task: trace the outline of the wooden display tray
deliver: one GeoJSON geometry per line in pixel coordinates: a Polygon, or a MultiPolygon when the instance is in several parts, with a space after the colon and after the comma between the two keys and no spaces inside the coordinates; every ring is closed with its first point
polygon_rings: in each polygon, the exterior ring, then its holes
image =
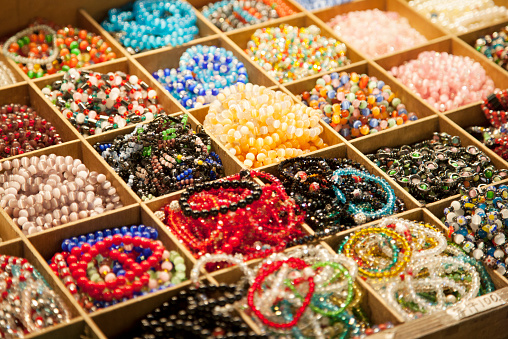
{"type": "MultiPolygon", "coordinates": [[[[87,1],[70,0],[57,2],[20,0],[5,3],[0,15],[3,24],[0,28],[0,35],[12,34],[24,28],[33,17],[45,17],[61,25],[72,24],[100,34],[113,48],[119,59],[87,67],[100,72],[121,71],[139,76],[158,92],[160,102],[168,113],[174,115],[189,113],[189,123],[195,128],[202,124],[207,113],[207,108],[187,110],[176,100],[170,96],[150,74],[160,68],[177,67],[181,53],[195,44],[217,45],[232,51],[245,65],[251,82],[288,93],[295,101],[302,91],[311,89],[321,75],[338,71],[357,72],[375,76],[389,84],[406,105],[409,112],[414,111],[419,117],[418,121],[353,140],[346,140],[325,123],[322,137],[330,147],[312,152],[309,156],[349,158],[364,165],[368,171],[387,180],[405,204],[408,210],[396,216],[429,222],[446,231],[444,224],[440,221],[445,207],[461,196],[455,196],[430,204],[422,205],[365,157],[365,153],[372,152],[383,146],[398,146],[427,139],[436,131],[460,136],[463,145],[474,145],[488,154],[497,168],[508,168],[508,163],[489,150],[465,131],[468,126],[487,124],[477,102],[443,114],[436,111],[388,73],[390,68],[417,57],[418,53],[427,50],[443,51],[473,58],[482,65],[500,88],[508,88],[508,73],[474,50],[474,34],[484,34],[505,25],[508,21],[488,26],[461,36],[453,35],[438,27],[416,12],[403,0],[359,0],[341,6],[309,12],[294,0],[283,0],[298,12],[292,15],[224,33],[211,24],[199,11],[208,0],[188,0],[194,7],[200,32],[197,38],[183,46],[162,48],[132,56],[109,34],[100,25],[110,8],[125,5],[129,0],[87,1]],[[416,47],[374,59],[368,58],[349,46],[347,53],[353,64],[281,85],[248,57],[244,50],[251,35],[258,28],[278,26],[285,23],[299,26],[318,25],[323,35],[341,40],[326,23],[336,15],[350,11],[375,8],[394,11],[409,19],[411,25],[425,35],[429,41],[416,47]]],[[[73,319],[67,324],[62,324],[28,336],[34,338],[124,338],[145,314],[181,290],[190,286],[188,282],[103,309],[91,314],[84,311],[49,267],[47,263],[64,238],[102,229],[142,223],[155,227],[159,233],[159,238],[167,248],[176,250],[184,256],[188,272],[196,259],[153,213],[168,202],[179,198],[181,190],[143,203],[91,146],[96,142],[113,140],[116,136],[132,132],[134,125],[99,135],[84,138],[42,94],[41,88],[64,76],[59,74],[31,80],[9,59],[5,62],[14,72],[19,83],[0,88],[0,105],[14,101],[34,107],[40,115],[52,122],[64,139],[64,143],[17,157],[55,153],[80,158],[89,168],[105,174],[117,190],[124,204],[123,208],[61,226],[26,237],[4,211],[0,209],[0,253],[25,257],[38,269],[71,309],[73,319]]],[[[368,283],[358,278],[358,283],[364,291],[363,307],[375,323],[390,321],[397,325],[394,329],[375,335],[371,338],[454,338],[487,335],[492,338],[505,337],[502,325],[508,317],[507,305],[456,322],[444,312],[406,323],[380,296],[368,283]]],[[[212,136],[212,148],[221,157],[227,174],[238,173],[244,165],[229,154],[222,144],[212,136]]],[[[201,278],[213,283],[222,282],[233,282],[242,274],[237,267],[230,267],[210,273],[201,269],[201,278]]],[[[340,241],[348,234],[363,227],[378,224],[374,221],[325,239],[320,243],[331,251],[335,251],[340,241]]],[[[495,272],[489,271],[501,297],[508,302],[508,280],[495,272]]],[[[259,327],[244,311],[237,310],[239,315],[259,334],[259,327]]],[[[260,168],[271,173],[277,173],[277,164],[260,168]]],[[[315,234],[309,226],[303,225],[307,234],[315,234]]],[[[258,265],[260,259],[250,261],[248,265],[258,265]]]]}

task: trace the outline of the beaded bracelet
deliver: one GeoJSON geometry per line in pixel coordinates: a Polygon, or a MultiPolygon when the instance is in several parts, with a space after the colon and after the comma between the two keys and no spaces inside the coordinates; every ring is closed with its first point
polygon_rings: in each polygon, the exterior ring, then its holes
{"type": "Polygon", "coordinates": [[[316,111],[310,108],[294,102],[292,98],[284,92],[270,90],[258,85],[238,83],[218,95],[217,100],[212,103],[203,123],[205,130],[219,139],[225,146],[231,155],[235,156],[248,168],[254,168],[277,163],[286,159],[296,157],[328,146],[320,136],[324,129],[319,123],[319,118],[316,111]]]}
{"type": "Polygon", "coordinates": [[[53,23],[37,19],[34,26],[27,29],[8,40],[3,46],[4,54],[18,63],[21,69],[31,79],[61,72],[65,72],[72,68],[80,68],[115,59],[117,58],[116,54],[109,45],[101,36],[83,29],[76,28],[70,25],[60,28],[53,23]]]}
{"type": "MultiPolygon", "coordinates": [[[[337,198],[342,204],[346,204],[347,198],[338,186],[342,184],[343,176],[350,176],[355,177],[355,181],[373,182],[381,186],[382,192],[377,192],[382,200],[384,201],[384,205],[376,211],[372,211],[372,206],[370,206],[371,211],[370,211],[358,206],[354,202],[349,202],[348,206],[348,210],[352,215],[357,225],[359,225],[386,215],[392,214],[394,210],[396,197],[394,192],[390,185],[385,180],[371,174],[353,169],[338,169],[333,172],[332,181],[334,184],[333,189],[337,198]]],[[[353,192],[353,195],[358,196],[364,194],[358,189],[353,192]]]]}
{"type": "Polygon", "coordinates": [[[414,112],[408,113],[406,107],[384,82],[376,78],[354,72],[348,73],[344,72],[338,73],[334,72],[317,79],[315,87],[310,91],[305,91],[298,97],[308,106],[319,110],[321,118],[338,132],[347,140],[374,133],[418,119],[414,112]]]}
{"type": "Polygon", "coordinates": [[[497,91],[489,95],[481,104],[481,108],[491,125],[497,128],[500,128],[502,124],[507,124],[506,115],[506,111],[508,108],[508,92],[506,89],[501,91],[497,91]]]}
{"type": "Polygon", "coordinates": [[[49,262],[51,268],[65,283],[68,289],[84,309],[90,312],[142,295],[176,285],[186,280],[186,266],[182,257],[175,251],[168,251],[157,238],[159,233],[153,228],[144,225],[103,230],[63,240],[61,247],[63,251],[55,254],[49,262]]]}
{"type": "Polygon", "coordinates": [[[508,171],[495,169],[489,157],[475,146],[460,147],[460,137],[441,133],[435,132],[433,139],[427,140],[411,145],[404,145],[398,148],[381,148],[374,154],[368,154],[367,157],[416,198],[423,202],[434,202],[452,195],[464,192],[469,188],[502,180],[508,176],[508,171]]]}
{"type": "Polygon", "coordinates": [[[508,54],[505,47],[508,47],[508,27],[504,27],[500,30],[487,35],[479,37],[476,41],[474,46],[476,50],[483,54],[492,61],[503,68],[508,70],[508,54]]]}
{"type": "Polygon", "coordinates": [[[332,7],[340,5],[351,2],[353,0],[300,0],[295,0],[299,3],[306,9],[310,11],[319,9],[324,8],[332,7]]]}
{"type": "Polygon", "coordinates": [[[199,108],[215,100],[220,91],[237,83],[248,83],[248,78],[247,71],[243,63],[236,58],[231,51],[214,46],[200,45],[195,45],[186,50],[180,58],[178,69],[160,69],[152,74],[154,78],[160,82],[168,92],[186,108],[199,108]]]}
{"type": "Polygon", "coordinates": [[[64,157],[51,154],[46,155],[18,158],[11,160],[6,160],[1,163],[3,171],[0,175],[0,180],[3,184],[3,188],[0,193],[0,207],[11,217],[14,224],[19,226],[25,235],[37,233],[47,229],[110,211],[123,206],[115,187],[111,183],[104,174],[89,170],[81,160],[68,156],[64,157]]]}
{"type": "Polygon", "coordinates": [[[23,338],[28,334],[35,333],[55,325],[69,322],[71,315],[69,310],[62,300],[51,288],[44,278],[26,259],[5,255],[0,255],[0,286],[2,286],[2,297],[0,301],[0,336],[3,338],[23,338]]]}
{"type": "Polygon", "coordinates": [[[185,2],[178,0],[138,0],[133,3],[127,5],[122,8],[113,8],[108,11],[108,18],[101,23],[102,27],[107,31],[115,34],[120,43],[125,47],[129,53],[134,54],[146,50],[156,49],[166,46],[179,46],[192,40],[198,34],[199,30],[196,24],[197,18],[195,13],[191,5],[185,2]]]}
{"type": "Polygon", "coordinates": [[[252,36],[245,51],[253,61],[255,61],[271,76],[281,83],[288,82],[318,73],[334,69],[349,64],[350,60],[346,57],[346,46],[337,40],[320,35],[321,31],[316,25],[301,28],[284,24],[279,27],[273,27],[257,29],[252,36]]]}
{"type": "Polygon", "coordinates": [[[254,0],[246,1],[242,0],[238,1],[223,0],[203,6],[202,10],[202,14],[214,24],[218,28],[224,32],[228,32],[238,28],[242,28],[251,25],[263,23],[269,20],[290,15],[296,13],[282,0],[254,0]]]}
{"type": "Polygon", "coordinates": [[[500,20],[508,17],[508,9],[504,6],[497,6],[493,0],[449,0],[444,4],[438,0],[411,0],[408,4],[434,23],[444,27],[456,34],[461,34],[484,26],[496,20],[500,20]]]}
{"type": "Polygon", "coordinates": [[[63,140],[52,123],[41,117],[38,114],[34,109],[25,105],[13,104],[0,106],[0,159],[2,159],[55,145],[61,144],[63,140]]]}
{"type": "Polygon", "coordinates": [[[6,86],[17,83],[17,80],[10,68],[4,63],[0,61],[0,87],[6,86]]]}
{"type": "Polygon", "coordinates": [[[186,114],[181,117],[174,117],[163,115],[144,125],[138,125],[132,133],[116,137],[112,142],[98,143],[93,146],[112,168],[117,172],[142,200],[147,200],[173,192],[195,184],[219,178],[224,175],[224,168],[221,160],[217,154],[211,150],[211,139],[205,132],[195,133],[187,123],[188,116],[186,114]],[[195,145],[191,149],[189,145],[195,145]]]}
{"type": "Polygon", "coordinates": [[[42,93],[47,97],[78,130],[82,134],[86,136],[93,135],[124,127],[129,124],[152,120],[160,114],[166,114],[158,101],[157,92],[146,83],[135,75],[130,75],[120,72],[104,74],[92,71],[71,69],[64,75],[63,80],[58,80],[42,89],[42,93]]]}
{"type": "MultiPolygon", "coordinates": [[[[212,183],[197,184],[183,192],[179,200],[172,202],[161,208],[157,215],[191,252],[197,258],[207,253],[240,253],[244,255],[246,260],[267,256],[272,253],[284,249],[289,241],[300,238],[304,235],[301,229],[304,215],[293,201],[287,196],[280,181],[275,177],[263,172],[243,170],[240,174],[233,175],[212,183]],[[250,181],[256,177],[268,181],[267,185],[260,187],[250,181]]],[[[216,267],[221,268],[220,262],[216,267]]]]}
{"type": "Polygon", "coordinates": [[[463,250],[475,259],[481,261],[487,266],[497,270],[501,274],[506,275],[507,253],[506,238],[507,234],[505,230],[508,220],[508,211],[507,207],[508,195],[508,186],[504,185],[469,190],[468,195],[462,196],[460,200],[453,201],[449,207],[445,208],[444,213],[444,223],[450,230],[449,234],[454,243],[458,244],[463,250]]]}

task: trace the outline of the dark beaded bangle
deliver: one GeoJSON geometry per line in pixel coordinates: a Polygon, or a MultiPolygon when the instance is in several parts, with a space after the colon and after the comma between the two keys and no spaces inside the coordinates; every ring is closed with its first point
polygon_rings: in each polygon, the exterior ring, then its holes
{"type": "Polygon", "coordinates": [[[143,200],[149,199],[183,189],[192,185],[216,179],[225,175],[221,159],[217,154],[211,150],[211,138],[204,132],[194,133],[187,121],[187,115],[176,117],[161,115],[149,123],[137,126],[132,134],[119,136],[109,143],[98,143],[93,146],[109,164],[143,200]]]}
{"type": "Polygon", "coordinates": [[[214,308],[231,304],[242,299],[246,294],[247,290],[241,282],[237,285],[230,285],[222,284],[218,286],[212,285],[203,285],[199,287],[192,286],[187,290],[183,290],[145,316],[137,327],[137,332],[133,338],[137,339],[160,338],[234,338],[267,338],[263,335],[256,335],[240,317],[227,313],[220,313],[214,308]]]}
{"type": "MultiPolygon", "coordinates": [[[[362,206],[368,206],[373,209],[379,209],[387,198],[386,193],[374,184],[356,179],[352,177],[345,177],[340,186],[346,197],[347,203],[343,204],[338,201],[334,192],[332,177],[334,170],[342,168],[351,168],[363,171],[367,171],[364,166],[349,159],[330,159],[315,157],[301,157],[286,160],[279,164],[278,172],[282,178],[285,189],[288,193],[307,214],[305,221],[317,233],[313,236],[307,236],[294,241],[289,246],[315,241],[357,225],[353,217],[348,211],[349,203],[362,206]]],[[[397,198],[394,214],[405,210],[404,202],[397,198]]]]}
{"type": "Polygon", "coordinates": [[[372,154],[366,156],[390,176],[400,185],[423,203],[434,202],[452,195],[464,192],[468,189],[483,184],[488,184],[508,177],[508,171],[495,169],[491,162],[491,159],[475,146],[461,147],[460,137],[436,132],[432,139],[410,145],[405,145],[398,148],[383,148],[372,154]]]}

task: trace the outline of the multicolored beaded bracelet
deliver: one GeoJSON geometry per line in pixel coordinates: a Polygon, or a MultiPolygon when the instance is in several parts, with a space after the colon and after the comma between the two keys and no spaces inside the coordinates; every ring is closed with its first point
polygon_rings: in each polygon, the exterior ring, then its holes
{"type": "Polygon", "coordinates": [[[129,75],[122,72],[112,72],[105,74],[92,71],[71,69],[64,76],[62,80],[58,80],[42,89],[42,93],[54,104],[79,132],[85,136],[93,135],[124,127],[129,124],[152,120],[160,114],[166,114],[158,101],[157,92],[146,83],[135,75],[129,75]]]}
{"type": "Polygon", "coordinates": [[[5,338],[23,338],[28,334],[34,334],[51,326],[68,322],[71,318],[70,311],[58,294],[53,291],[43,276],[26,259],[5,255],[0,255],[0,284],[2,292],[0,300],[0,337],[5,338]]]}
{"type": "Polygon", "coordinates": [[[391,89],[389,85],[378,79],[364,74],[340,72],[328,74],[317,80],[314,88],[310,91],[304,91],[299,97],[307,106],[320,110],[322,119],[348,140],[377,132],[394,126],[401,125],[409,121],[414,121],[418,119],[415,113],[408,113],[406,107],[391,89]]]}
{"type": "Polygon", "coordinates": [[[320,35],[321,31],[316,25],[301,28],[284,24],[280,26],[258,29],[252,35],[245,51],[253,61],[257,62],[267,73],[281,83],[285,83],[314,74],[334,69],[349,64],[350,60],[346,57],[346,46],[335,39],[320,35]]]}
{"type": "Polygon", "coordinates": [[[178,68],[159,70],[153,73],[153,77],[163,85],[165,89],[187,109],[194,108],[199,108],[212,102],[223,89],[238,83],[248,83],[248,78],[247,71],[243,63],[238,60],[233,54],[234,53],[221,47],[202,45],[195,45],[186,50],[180,58],[178,68]]]}
{"type": "Polygon", "coordinates": [[[101,142],[93,146],[112,168],[116,171],[143,201],[167,194],[191,186],[195,184],[217,179],[224,175],[224,167],[217,153],[211,151],[211,138],[204,132],[196,133],[187,123],[187,113],[180,118],[163,115],[144,125],[138,125],[132,133],[119,136],[112,142],[101,142]]]}
{"type": "Polygon", "coordinates": [[[55,254],[49,262],[51,269],[65,284],[69,290],[84,309],[90,312],[142,295],[176,285],[186,280],[186,268],[185,261],[177,251],[168,251],[158,239],[158,232],[154,228],[143,225],[134,226],[120,228],[108,229],[64,240],[61,246],[63,251],[55,254]]]}
{"type": "Polygon", "coordinates": [[[126,48],[129,53],[133,54],[147,50],[155,49],[167,46],[179,46],[192,40],[198,34],[199,30],[196,24],[197,18],[193,8],[189,3],[178,0],[138,0],[121,8],[113,8],[108,11],[108,18],[100,24],[107,31],[113,33],[122,45],[126,48]]]}

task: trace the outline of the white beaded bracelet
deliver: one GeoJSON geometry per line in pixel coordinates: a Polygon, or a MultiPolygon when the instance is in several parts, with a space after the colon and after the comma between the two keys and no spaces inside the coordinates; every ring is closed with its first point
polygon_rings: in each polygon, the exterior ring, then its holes
{"type": "Polygon", "coordinates": [[[35,25],[19,32],[10,38],[4,43],[2,51],[5,56],[10,58],[17,63],[30,64],[36,64],[43,65],[52,63],[59,55],[56,43],[56,31],[50,27],[46,25],[35,25]],[[23,37],[40,30],[44,30],[45,31],[53,36],[52,40],[53,46],[53,54],[45,59],[29,58],[15,55],[8,50],[10,45],[18,40],[23,37]]]}

